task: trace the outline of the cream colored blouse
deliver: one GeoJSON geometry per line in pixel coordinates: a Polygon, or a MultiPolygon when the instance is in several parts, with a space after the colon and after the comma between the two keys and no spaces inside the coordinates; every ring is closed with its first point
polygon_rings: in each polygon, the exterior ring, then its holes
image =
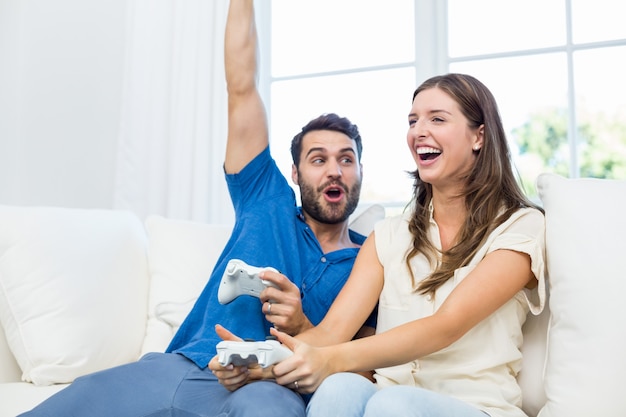
{"type": "MultiPolygon", "coordinates": [[[[407,230],[411,212],[385,219],[376,225],[375,230],[377,254],[384,269],[384,285],[380,298],[377,327],[379,333],[413,320],[432,315],[454,289],[475,267],[487,254],[499,249],[508,249],[528,254],[531,259],[531,267],[539,285],[533,290],[524,289],[502,307],[447,348],[403,365],[376,370],[375,377],[380,388],[398,384],[420,387],[452,396],[467,402],[495,417],[524,416],[521,406],[521,391],[516,380],[521,362],[522,327],[528,312],[539,314],[545,306],[545,217],[536,209],[520,209],[494,231],[490,235],[468,266],[456,270],[454,276],[437,290],[435,297],[418,294],[412,290],[410,276],[404,260],[413,238],[407,230]]],[[[431,268],[425,256],[419,254],[410,261],[416,281],[426,278],[431,268]]],[[[433,219],[431,210],[429,237],[436,247],[441,248],[437,223],[433,219]]],[[[506,279],[507,270],[502,272],[502,279],[506,279]]]]}

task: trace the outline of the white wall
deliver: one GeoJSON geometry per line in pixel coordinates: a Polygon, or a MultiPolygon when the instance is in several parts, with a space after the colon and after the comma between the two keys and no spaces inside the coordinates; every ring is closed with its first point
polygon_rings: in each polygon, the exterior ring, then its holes
{"type": "Polygon", "coordinates": [[[0,204],[33,205],[51,205],[73,207],[112,207],[116,151],[119,126],[125,46],[126,0],[0,0],[0,204]]]}

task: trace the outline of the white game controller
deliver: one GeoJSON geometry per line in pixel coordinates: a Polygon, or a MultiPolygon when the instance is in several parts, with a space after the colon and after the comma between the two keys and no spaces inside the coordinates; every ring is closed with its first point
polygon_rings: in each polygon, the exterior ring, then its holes
{"type": "Polygon", "coordinates": [[[254,267],[247,264],[243,261],[238,259],[231,259],[228,263],[222,277],[218,291],[218,301],[222,304],[228,304],[240,295],[249,295],[257,297],[268,286],[276,286],[269,281],[260,279],[258,273],[262,271],[267,270],[278,272],[275,268],[269,267],[254,267]]]}
{"type": "Polygon", "coordinates": [[[264,368],[279,362],[291,356],[293,352],[276,340],[271,339],[258,342],[252,341],[222,341],[217,344],[218,361],[222,366],[226,366],[230,364],[237,366],[248,366],[252,364],[257,364],[264,368]]]}

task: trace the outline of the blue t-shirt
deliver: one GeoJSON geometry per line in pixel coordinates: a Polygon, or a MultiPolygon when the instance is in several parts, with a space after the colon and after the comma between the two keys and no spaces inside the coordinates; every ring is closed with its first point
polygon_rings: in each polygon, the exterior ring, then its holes
{"type": "MultiPolygon", "coordinates": [[[[263,340],[268,336],[271,325],[265,318],[258,298],[244,295],[225,305],[220,304],[217,299],[219,283],[229,260],[235,258],[242,260],[250,265],[261,267],[272,266],[285,275],[300,288],[304,313],[315,326],[320,322],[348,278],[359,248],[347,248],[324,254],[318,240],[305,222],[300,209],[296,204],[295,195],[266,148],[238,174],[227,174],[226,179],[235,211],[235,225],[231,236],[216,264],[208,282],[193,308],[170,343],[167,352],[181,353],[203,369],[216,353],[216,344],[221,340],[214,330],[215,324],[220,324],[244,339],[263,340]]],[[[360,245],[364,242],[365,236],[350,231],[351,240],[360,245]]]]}

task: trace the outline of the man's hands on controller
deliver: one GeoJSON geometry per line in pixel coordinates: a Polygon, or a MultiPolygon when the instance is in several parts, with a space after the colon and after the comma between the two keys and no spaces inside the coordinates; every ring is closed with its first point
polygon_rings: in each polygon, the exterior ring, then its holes
{"type": "Polygon", "coordinates": [[[267,270],[260,273],[260,278],[271,282],[277,287],[269,286],[262,291],[259,296],[262,303],[262,311],[265,315],[266,320],[273,324],[276,328],[290,335],[295,335],[313,326],[306,316],[303,312],[300,292],[299,288],[284,275],[279,273],[267,270]]]}
{"type": "Polygon", "coordinates": [[[240,296],[251,296],[258,297],[261,301],[261,310],[269,322],[287,334],[294,335],[313,326],[304,314],[302,308],[300,291],[298,287],[284,275],[279,272],[271,266],[261,267],[250,265],[242,259],[232,258],[227,264],[220,282],[218,290],[218,301],[222,304],[228,304],[240,296]]]}
{"type": "MultiPolygon", "coordinates": [[[[230,391],[234,391],[239,388],[251,382],[259,380],[270,380],[275,378],[272,372],[273,366],[263,368],[257,364],[252,364],[248,366],[235,366],[231,364],[226,366],[222,366],[219,361],[218,354],[212,358],[208,365],[209,368],[224,387],[230,391]]],[[[235,341],[242,341],[242,339],[236,336],[222,326],[218,324],[215,328],[217,333],[222,340],[235,341]]]]}
{"type": "MultiPolygon", "coordinates": [[[[258,295],[261,302],[261,310],[267,320],[276,328],[290,335],[295,335],[313,326],[304,313],[302,307],[300,292],[299,288],[284,275],[270,270],[258,273],[260,278],[272,282],[275,286],[268,286],[258,295]]],[[[219,381],[228,391],[233,391],[251,382],[259,380],[274,380],[273,365],[263,368],[257,364],[251,364],[247,366],[221,365],[217,355],[207,364],[219,381]]],[[[218,324],[215,329],[222,340],[243,341],[240,337],[233,334],[222,326],[218,324]]]]}
{"type": "MultiPolygon", "coordinates": [[[[260,278],[271,282],[276,286],[267,286],[259,295],[261,310],[267,320],[277,328],[286,333],[295,335],[313,326],[303,312],[299,288],[284,275],[273,271],[267,270],[259,273],[260,278]]],[[[217,354],[208,365],[221,384],[229,391],[233,391],[251,382],[259,380],[274,380],[273,365],[263,368],[257,364],[238,366],[230,364],[226,366],[220,365],[217,354]]],[[[242,339],[221,326],[217,324],[216,331],[222,340],[233,341],[242,341],[242,339]]]]}

